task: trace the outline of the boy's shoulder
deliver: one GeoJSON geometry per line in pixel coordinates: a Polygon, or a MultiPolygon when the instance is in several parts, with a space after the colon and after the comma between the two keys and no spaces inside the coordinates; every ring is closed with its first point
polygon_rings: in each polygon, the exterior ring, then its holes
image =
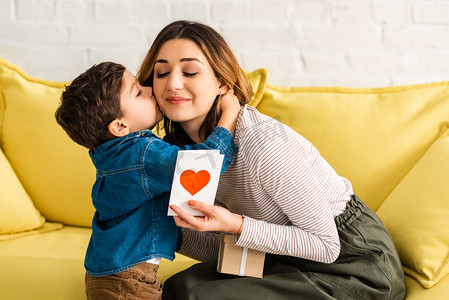
{"type": "Polygon", "coordinates": [[[160,149],[168,143],[164,142],[157,136],[149,130],[144,131],[135,132],[122,137],[117,137],[102,144],[93,150],[89,150],[89,155],[97,170],[113,169],[124,164],[137,164],[142,160],[144,156],[152,156],[155,152],[159,153],[160,149]]]}
{"type": "Polygon", "coordinates": [[[116,151],[117,148],[135,148],[144,147],[148,142],[159,141],[163,141],[159,137],[154,134],[151,130],[146,130],[142,131],[134,132],[122,137],[117,137],[105,142],[99,146],[95,149],[90,151],[93,155],[112,151],[116,151]]]}

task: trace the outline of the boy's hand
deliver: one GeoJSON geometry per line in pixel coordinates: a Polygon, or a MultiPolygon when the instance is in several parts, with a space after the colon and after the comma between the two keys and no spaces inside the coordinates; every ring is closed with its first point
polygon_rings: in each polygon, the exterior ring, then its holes
{"type": "Polygon", "coordinates": [[[219,108],[221,111],[221,116],[219,121],[217,125],[228,129],[232,133],[234,134],[235,126],[236,121],[240,111],[240,104],[238,98],[234,94],[234,89],[229,89],[226,93],[222,95],[219,101],[219,108]]]}
{"type": "Polygon", "coordinates": [[[233,112],[237,115],[240,110],[240,104],[238,99],[234,94],[234,90],[232,89],[228,89],[225,94],[222,95],[219,101],[219,106],[221,110],[222,113],[230,113],[231,116],[233,112]]]}

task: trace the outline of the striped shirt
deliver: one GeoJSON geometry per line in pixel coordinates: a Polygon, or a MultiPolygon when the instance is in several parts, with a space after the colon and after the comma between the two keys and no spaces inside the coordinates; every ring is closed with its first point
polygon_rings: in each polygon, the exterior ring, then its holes
{"type": "MultiPolygon", "coordinates": [[[[351,184],[348,180],[338,175],[310,142],[290,128],[274,119],[260,113],[254,107],[244,106],[241,110],[237,121],[234,140],[239,149],[233,163],[220,178],[215,204],[225,207],[235,213],[245,215],[242,233],[234,239],[236,245],[274,254],[293,256],[325,263],[331,263],[339,256],[340,244],[334,217],[343,212],[353,192],[351,184]]],[[[208,232],[200,232],[183,229],[183,242],[181,253],[203,261],[212,261],[217,259],[219,243],[218,233],[208,232]]]]}

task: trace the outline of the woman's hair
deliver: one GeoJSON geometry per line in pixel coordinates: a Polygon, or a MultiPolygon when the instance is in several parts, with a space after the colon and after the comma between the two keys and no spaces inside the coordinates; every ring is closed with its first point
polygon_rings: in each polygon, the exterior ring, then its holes
{"type": "Polygon", "coordinates": [[[90,68],[75,78],[62,94],[60,105],[55,113],[55,117],[58,123],[66,132],[73,141],[89,149],[94,149],[103,143],[109,140],[113,137],[108,130],[109,123],[122,116],[120,105],[120,93],[122,85],[122,80],[125,69],[122,65],[110,62],[103,62],[90,68]]]}
{"type": "MultiPolygon", "coordinates": [[[[164,43],[170,40],[177,39],[187,39],[194,42],[202,51],[214,71],[217,78],[226,84],[228,88],[233,88],[235,96],[238,98],[241,104],[245,104],[249,103],[253,95],[252,89],[239,65],[237,60],[222,36],[212,28],[206,25],[195,22],[182,20],[176,21],[168,25],[158,34],[148,52],[141,65],[137,75],[139,83],[145,86],[152,86],[153,82],[155,61],[160,50],[164,43]]],[[[164,115],[164,128],[169,142],[177,144],[188,144],[193,142],[184,131],[179,123],[170,121],[164,115]]],[[[219,118],[217,114],[217,101],[215,101],[204,121],[199,132],[200,137],[205,138],[209,135],[218,122],[219,118]]]]}

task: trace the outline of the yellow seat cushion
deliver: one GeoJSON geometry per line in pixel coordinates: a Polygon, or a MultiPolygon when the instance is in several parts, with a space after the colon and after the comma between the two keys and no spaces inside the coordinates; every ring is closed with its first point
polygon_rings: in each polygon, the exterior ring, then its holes
{"type": "Polygon", "coordinates": [[[436,284],[440,279],[449,273],[449,181],[449,130],[447,130],[431,147],[387,198],[377,212],[394,240],[403,265],[405,273],[417,279],[424,287],[429,288],[436,284]]]}
{"type": "Polygon", "coordinates": [[[59,104],[61,93],[66,82],[47,81],[29,76],[14,65],[0,58],[0,102],[2,108],[0,118],[1,145],[4,153],[28,194],[33,200],[36,207],[47,220],[71,225],[90,226],[94,210],[91,202],[90,191],[95,178],[95,170],[89,158],[87,150],[71,141],[66,134],[55,121],[54,113],[59,104]]]}
{"type": "Polygon", "coordinates": [[[266,83],[262,98],[257,107],[260,112],[271,116],[288,125],[313,143],[324,157],[340,175],[346,177],[352,182],[355,192],[367,205],[376,210],[399,182],[404,177],[439,134],[441,121],[449,119],[449,82],[381,88],[282,87],[266,83]]]}
{"type": "Polygon", "coordinates": [[[85,253],[89,239],[91,230],[86,228],[77,228],[66,225],[63,229],[38,235],[31,235],[12,240],[2,241],[0,249],[0,287],[2,299],[86,299],[84,292],[84,276],[85,272],[83,264],[85,253]]]}
{"type": "MultiPolygon", "coordinates": [[[[84,292],[84,259],[91,232],[91,228],[84,228],[65,226],[63,229],[39,235],[32,235],[17,239],[1,242],[0,253],[0,281],[1,299],[86,299],[84,292]]],[[[162,259],[158,273],[158,278],[163,282],[169,277],[182,270],[198,262],[177,253],[174,262],[162,259]]]]}
{"type": "Polygon", "coordinates": [[[405,276],[406,282],[406,295],[405,300],[421,300],[426,299],[424,300],[432,299],[430,300],[437,299],[449,299],[449,276],[446,276],[443,278],[435,285],[430,289],[423,288],[415,279],[409,276],[405,276]]]}

